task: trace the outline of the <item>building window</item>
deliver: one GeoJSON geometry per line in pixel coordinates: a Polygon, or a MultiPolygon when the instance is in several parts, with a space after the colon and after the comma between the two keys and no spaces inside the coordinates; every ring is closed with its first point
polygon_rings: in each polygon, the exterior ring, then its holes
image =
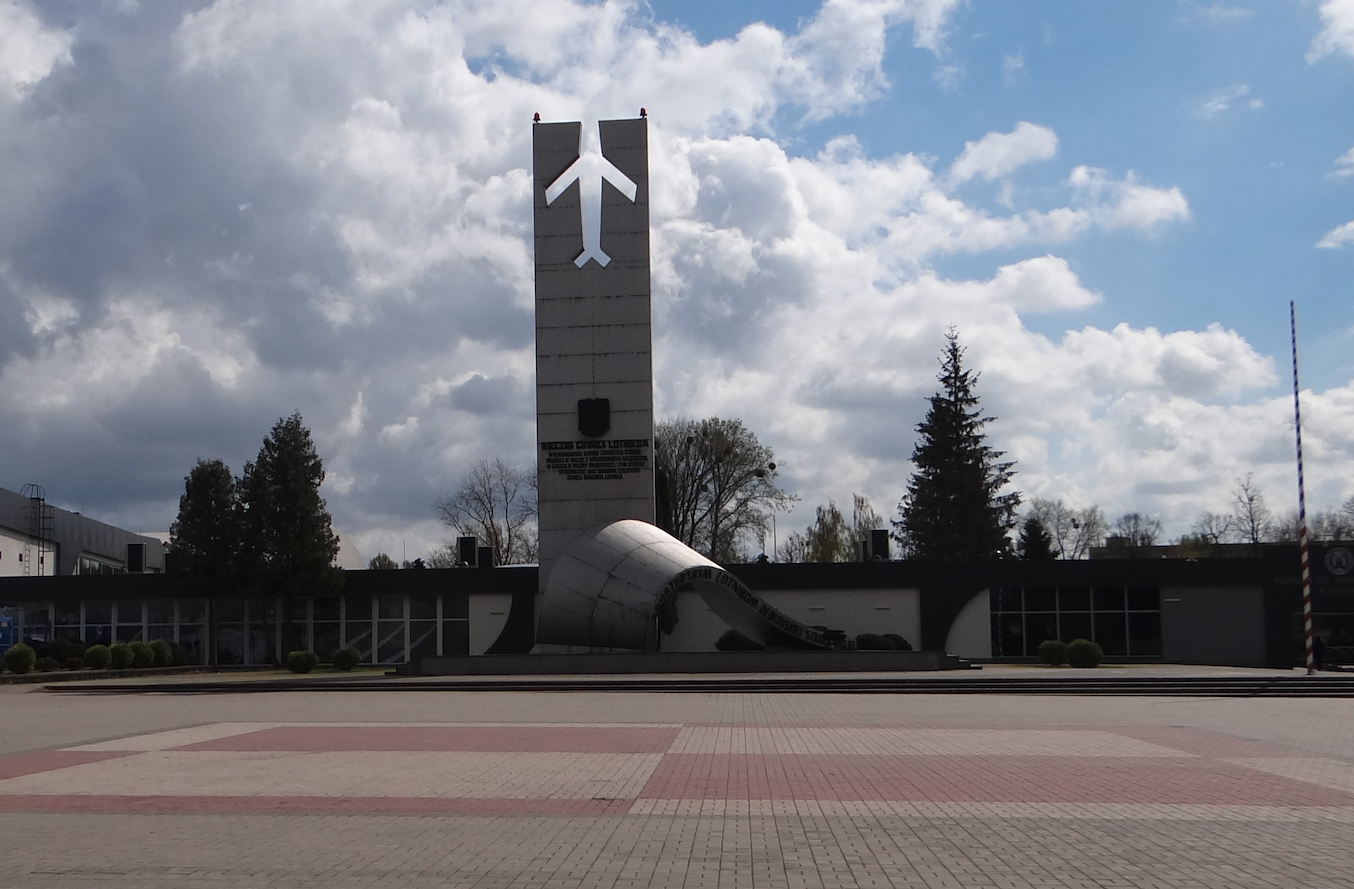
{"type": "Polygon", "coordinates": [[[83,553],[77,560],[76,573],[82,575],[104,575],[125,573],[125,567],[83,553]]]}
{"type": "Polygon", "coordinates": [[[1035,657],[1042,641],[1055,638],[1068,643],[1080,637],[1098,642],[1107,656],[1160,657],[1161,650],[1160,595],[1157,586],[1029,586],[997,588],[990,595],[991,609],[992,652],[994,657],[1035,657]]]}

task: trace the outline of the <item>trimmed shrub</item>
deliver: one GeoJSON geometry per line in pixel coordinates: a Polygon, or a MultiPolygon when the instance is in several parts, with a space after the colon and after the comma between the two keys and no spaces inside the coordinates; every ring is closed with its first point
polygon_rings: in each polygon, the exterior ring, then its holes
{"type": "Polygon", "coordinates": [[[286,664],[287,669],[294,673],[303,674],[311,672],[319,662],[318,656],[314,652],[308,651],[292,651],[287,655],[286,664]]]}
{"type": "Polygon", "coordinates": [[[170,665],[172,658],[172,651],[169,643],[163,640],[158,639],[148,643],[153,655],[153,666],[158,667],[164,667],[170,665]]]}
{"type": "Polygon", "coordinates": [[[103,670],[108,668],[110,659],[110,650],[107,646],[100,644],[95,644],[86,649],[83,660],[85,667],[89,669],[98,670],[103,670]]]}
{"type": "Polygon", "coordinates": [[[1055,639],[1049,639],[1041,643],[1038,652],[1040,659],[1045,663],[1051,666],[1059,666],[1067,661],[1068,653],[1068,647],[1066,643],[1055,639]]]}
{"type": "Polygon", "coordinates": [[[1070,665],[1074,667],[1098,667],[1103,658],[1103,651],[1100,645],[1089,640],[1079,638],[1070,643],[1067,647],[1067,658],[1070,665]]]}
{"type": "Polygon", "coordinates": [[[24,643],[17,643],[5,651],[3,658],[5,667],[16,674],[25,674],[32,671],[37,661],[37,655],[33,648],[24,643]]]}
{"type": "Polygon", "coordinates": [[[39,672],[51,672],[60,669],[61,663],[54,658],[50,657],[42,657],[36,659],[36,667],[39,672]]]}
{"type": "Polygon", "coordinates": [[[188,664],[188,654],[186,649],[178,642],[173,642],[168,644],[171,650],[170,666],[183,666],[188,664]]]}
{"type": "Polygon", "coordinates": [[[737,630],[731,628],[722,634],[716,642],[715,647],[720,651],[740,651],[763,650],[764,646],[750,639],[737,630]]]}
{"type": "Polygon", "coordinates": [[[895,650],[897,647],[893,641],[884,635],[869,633],[861,633],[856,638],[856,644],[857,650],[895,650]]]}
{"type": "Polygon", "coordinates": [[[71,658],[81,658],[86,647],[83,643],[63,638],[58,638],[34,647],[38,658],[50,657],[60,662],[64,662],[71,658]]]}
{"type": "Polygon", "coordinates": [[[63,668],[67,670],[79,670],[83,669],[84,665],[83,657],[67,657],[62,664],[63,668]]]}
{"type": "Polygon", "coordinates": [[[154,663],[154,653],[150,646],[146,643],[141,641],[135,641],[128,644],[133,656],[133,666],[137,668],[144,668],[151,667],[154,663]]]}
{"type": "Polygon", "coordinates": [[[110,660],[109,665],[112,670],[121,670],[126,669],[132,666],[134,661],[134,656],[131,648],[127,643],[117,642],[109,647],[110,660]]]}
{"type": "Polygon", "coordinates": [[[333,656],[333,664],[336,669],[344,672],[351,671],[361,661],[361,652],[356,648],[351,646],[336,651],[333,656]]]}
{"type": "Polygon", "coordinates": [[[898,634],[894,633],[881,634],[887,639],[893,642],[896,649],[902,651],[909,651],[913,650],[912,646],[905,638],[898,634]]]}

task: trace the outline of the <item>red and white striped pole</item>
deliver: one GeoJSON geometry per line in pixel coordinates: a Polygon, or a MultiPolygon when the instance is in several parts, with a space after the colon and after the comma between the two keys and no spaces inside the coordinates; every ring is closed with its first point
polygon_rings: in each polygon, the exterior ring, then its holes
{"type": "Polygon", "coordinates": [[[1299,533],[1305,642],[1305,662],[1308,675],[1315,675],[1314,641],[1312,612],[1308,528],[1305,509],[1305,493],[1301,430],[1296,319],[1295,303],[1290,300],[1290,320],[1294,393],[1295,427],[1298,479],[1299,519],[1299,533]]]}

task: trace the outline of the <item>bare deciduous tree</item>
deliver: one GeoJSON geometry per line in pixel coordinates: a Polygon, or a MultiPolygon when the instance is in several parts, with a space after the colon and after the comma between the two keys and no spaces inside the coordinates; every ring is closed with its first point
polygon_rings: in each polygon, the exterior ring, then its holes
{"type": "MultiPolygon", "coordinates": [[[[1349,520],[1342,509],[1319,510],[1308,515],[1308,529],[1310,540],[1314,542],[1336,542],[1354,539],[1354,521],[1349,520]]],[[[1279,542],[1297,542],[1299,538],[1299,516],[1297,510],[1289,510],[1271,523],[1270,539],[1279,542]]]]}
{"type": "Polygon", "coordinates": [[[817,507],[815,522],[806,529],[806,535],[808,542],[808,562],[843,562],[852,561],[854,554],[853,550],[851,526],[831,499],[826,507],[822,506],[817,507]]]}
{"type": "Polygon", "coordinates": [[[1231,516],[1206,511],[1200,514],[1196,519],[1192,527],[1193,534],[1197,540],[1214,545],[1229,542],[1233,536],[1234,528],[1234,523],[1231,516]]]}
{"type": "Polygon", "coordinates": [[[867,540],[871,531],[883,527],[886,522],[874,509],[868,498],[860,494],[853,494],[853,508],[850,523],[832,501],[825,507],[817,507],[815,522],[801,535],[793,535],[786,545],[797,550],[800,546],[797,538],[803,538],[803,550],[799,561],[820,562],[850,562],[860,558],[860,544],[867,540]]]}
{"type": "Polygon", "coordinates": [[[1273,531],[1273,522],[1262,493],[1254,482],[1252,474],[1248,473],[1244,479],[1238,477],[1235,481],[1236,485],[1233,490],[1233,509],[1231,515],[1233,523],[1233,532],[1240,543],[1258,544],[1270,538],[1273,531]]]}
{"type": "Polygon", "coordinates": [[[810,545],[808,537],[804,534],[799,532],[793,532],[780,542],[776,555],[778,561],[790,563],[802,563],[810,561],[810,545]]]}
{"type": "Polygon", "coordinates": [[[675,537],[720,563],[743,560],[748,539],[765,532],[771,514],[786,509],[797,499],[777,487],[774,456],[741,421],[713,418],[696,421],[680,417],[657,424],[654,444],[659,526],[675,537]]]}
{"type": "Polygon", "coordinates": [[[454,544],[447,542],[433,550],[424,561],[427,567],[435,569],[456,567],[458,562],[454,544]]]}
{"type": "Polygon", "coordinates": [[[868,498],[861,494],[855,493],[853,497],[853,518],[852,523],[853,545],[868,540],[872,531],[887,528],[886,520],[874,509],[868,498]]]}
{"type": "Polygon", "coordinates": [[[1162,524],[1158,519],[1135,512],[1123,514],[1116,522],[1114,528],[1115,535],[1127,539],[1129,545],[1135,547],[1145,547],[1154,545],[1162,530],[1162,524]]]}
{"type": "Polygon", "coordinates": [[[1067,507],[1061,499],[1055,501],[1042,498],[1033,498],[1028,514],[1036,517],[1053,540],[1053,551],[1059,559],[1078,559],[1089,558],[1090,548],[1102,545],[1109,528],[1103,513],[1097,505],[1078,510],[1067,507]]]}
{"type": "Polygon", "coordinates": [[[462,536],[476,536],[483,545],[493,548],[495,565],[529,563],[537,560],[537,532],[535,522],[537,511],[536,477],[534,472],[496,458],[479,460],[471,468],[456,491],[434,503],[442,522],[462,536]]]}

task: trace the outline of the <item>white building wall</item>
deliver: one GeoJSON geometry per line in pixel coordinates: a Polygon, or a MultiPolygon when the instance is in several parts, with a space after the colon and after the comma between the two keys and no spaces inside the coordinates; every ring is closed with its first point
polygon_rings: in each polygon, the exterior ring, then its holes
{"type": "MultiPolygon", "coordinates": [[[[834,589],[830,590],[756,590],[757,594],[786,615],[808,625],[820,625],[845,632],[850,639],[862,633],[898,633],[919,649],[920,631],[920,592],[915,589],[834,589]]],[[[717,640],[728,628],[694,592],[679,593],[677,605],[678,621],[673,633],[661,636],[661,649],[667,651],[713,651],[717,640]]]]}
{"type": "Polygon", "coordinates": [[[983,590],[972,598],[956,617],[950,629],[945,646],[946,653],[957,657],[969,659],[987,659],[992,657],[991,635],[990,590],[983,590]]]}
{"type": "Polygon", "coordinates": [[[489,594],[470,594],[468,604],[469,625],[468,632],[468,655],[483,655],[498,638],[506,624],[512,603],[512,595],[508,593],[491,593],[489,594]]]}
{"type": "MultiPolygon", "coordinates": [[[[25,564],[20,560],[20,556],[27,560],[30,556],[26,548],[29,541],[27,537],[5,529],[0,529],[0,576],[23,576],[25,564]]],[[[36,559],[36,547],[31,547],[31,556],[36,559]]],[[[35,570],[30,573],[36,574],[35,570]]]]}

